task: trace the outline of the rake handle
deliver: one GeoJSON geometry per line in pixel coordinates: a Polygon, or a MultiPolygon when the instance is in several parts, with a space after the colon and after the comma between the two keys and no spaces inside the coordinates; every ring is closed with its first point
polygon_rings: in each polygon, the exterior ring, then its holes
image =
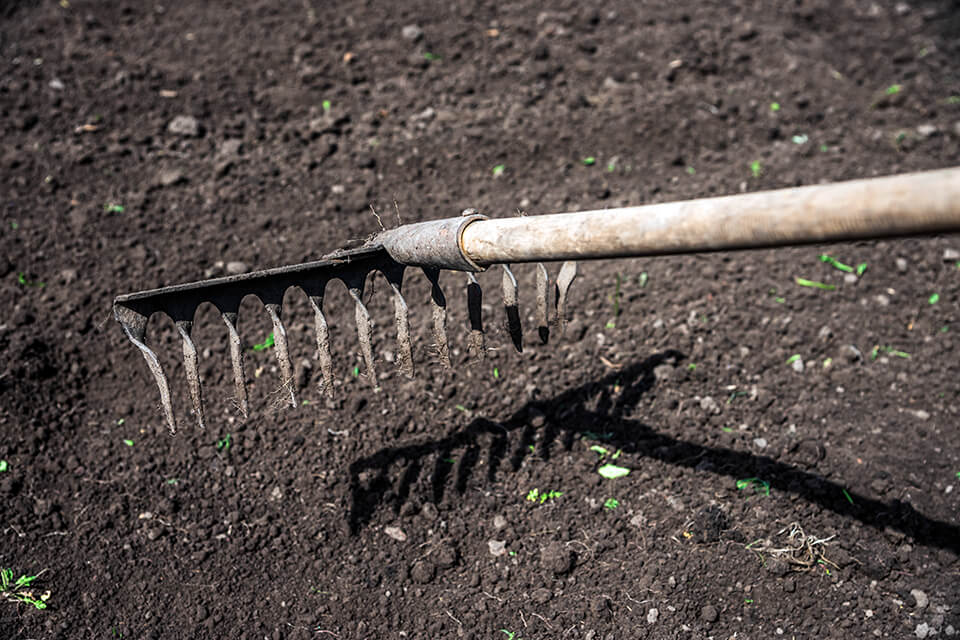
{"type": "Polygon", "coordinates": [[[933,171],[678,202],[613,209],[490,220],[480,216],[408,225],[407,234],[421,231],[416,251],[405,251],[401,260],[393,251],[404,242],[386,232],[380,240],[393,257],[407,264],[419,264],[421,259],[434,266],[466,270],[502,263],[634,257],[759,248],[960,231],[960,167],[933,171]],[[462,258],[450,264],[437,264],[438,245],[445,244],[445,254],[452,255],[452,238],[456,239],[462,258]],[[447,223],[446,236],[430,239],[429,224],[447,223]]]}

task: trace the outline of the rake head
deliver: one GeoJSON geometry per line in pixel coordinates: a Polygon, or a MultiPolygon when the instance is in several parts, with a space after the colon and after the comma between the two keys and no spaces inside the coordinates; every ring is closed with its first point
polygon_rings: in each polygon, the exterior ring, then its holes
{"type": "MultiPolygon", "coordinates": [[[[450,367],[446,322],[447,299],[439,283],[441,269],[465,271],[469,329],[469,351],[476,360],[483,360],[486,350],[481,308],[483,293],[473,271],[483,270],[463,257],[458,247],[444,255],[444,242],[435,242],[436,235],[458,241],[463,228],[472,221],[484,218],[467,209],[463,217],[402,227],[380,234],[359,248],[334,252],[317,261],[117,296],[114,302],[114,314],[128,339],[140,350],[159,388],[162,410],[171,434],[177,430],[168,381],[155,352],[146,344],[146,326],[152,314],[161,313],[172,319],[181,338],[185,371],[196,418],[200,428],[205,428],[202,387],[198,367],[198,352],[191,336],[196,310],[204,303],[212,303],[220,313],[228,333],[237,408],[245,419],[250,407],[243,364],[243,350],[237,324],[241,302],[250,295],[258,298],[272,322],[276,356],[278,361],[284,402],[296,407],[294,376],[282,314],[283,295],[290,289],[299,289],[307,298],[314,312],[316,355],[322,375],[321,388],[328,396],[333,394],[333,366],[328,325],[322,305],[330,283],[341,282],[354,302],[358,341],[370,384],[377,387],[377,376],[371,338],[372,322],[362,297],[369,274],[380,272],[392,289],[397,342],[397,366],[402,373],[412,378],[414,370],[408,318],[408,305],[401,292],[407,267],[420,268],[430,283],[434,341],[441,366],[450,367]],[[404,250],[412,246],[415,256],[404,250]],[[423,259],[424,252],[433,259],[423,259]]],[[[567,293],[577,273],[576,262],[564,262],[556,279],[552,319],[549,301],[549,275],[544,264],[537,264],[537,319],[540,341],[546,344],[552,324],[563,330],[567,293]]],[[[522,333],[518,303],[518,283],[508,264],[503,263],[501,287],[508,332],[517,351],[522,351],[522,333]]]]}

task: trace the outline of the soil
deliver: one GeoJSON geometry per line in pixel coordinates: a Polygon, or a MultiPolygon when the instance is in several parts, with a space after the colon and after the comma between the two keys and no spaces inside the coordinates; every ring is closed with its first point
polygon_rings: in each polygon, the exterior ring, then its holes
{"type": "Polygon", "coordinates": [[[581,264],[566,334],[541,346],[533,319],[533,268],[518,266],[525,350],[514,353],[502,319],[496,270],[481,275],[489,353],[471,363],[462,275],[444,273],[454,367],[446,372],[433,361],[428,284],[414,277],[408,296],[418,375],[410,381],[395,372],[389,289],[381,280],[370,298],[382,376],[378,392],[364,378],[347,294],[335,291],[328,304],[337,379],[333,401],[319,393],[309,307],[292,293],[285,308],[302,407],[275,409],[279,376],[271,349],[251,350],[271,332],[268,317],[253,301],[240,312],[253,412],[244,423],[234,411],[226,331],[212,308],[201,309],[195,329],[208,412],[206,432],[193,426],[175,331],[169,319],[153,318],[147,333],[171,379],[180,431],[167,434],[149,370],[110,315],[114,295],[239,271],[311,260],[379,229],[371,204],[386,225],[451,216],[470,206],[495,217],[612,207],[908,172],[960,164],[960,6],[954,1],[636,2],[575,3],[249,2],[43,2],[0,3],[0,224],[0,566],[37,577],[33,596],[50,591],[46,609],[0,601],[0,637],[7,638],[731,638],[949,637],[960,629],[960,365],[960,273],[958,236],[581,264]],[[824,252],[866,271],[851,276],[817,259],[824,252]],[[608,480],[597,469],[611,461],[631,473],[608,480]],[[797,286],[795,276],[836,285],[834,291],[797,286]]]}

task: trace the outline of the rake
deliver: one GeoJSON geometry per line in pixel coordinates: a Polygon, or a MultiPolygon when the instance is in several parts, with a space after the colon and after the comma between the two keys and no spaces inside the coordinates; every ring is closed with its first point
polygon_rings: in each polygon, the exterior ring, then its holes
{"type": "Polygon", "coordinates": [[[284,401],[296,406],[293,372],[281,310],[285,292],[294,287],[304,292],[313,310],[322,390],[333,394],[333,370],[328,325],[322,308],[329,283],[341,282],[354,302],[358,341],[369,381],[376,388],[377,376],[371,340],[372,322],[362,297],[367,276],[379,271],[392,288],[397,336],[397,364],[403,375],[414,375],[407,304],[401,292],[406,268],[420,268],[430,283],[434,338],[441,366],[451,367],[446,330],[446,297],[439,284],[440,270],[466,272],[470,353],[481,360],[486,350],[481,313],[482,291],[474,274],[497,265],[502,269],[501,289],[508,333],[515,347],[522,350],[522,331],[518,303],[518,285],[510,264],[536,263],[536,314],[539,338],[546,343],[553,325],[562,336],[568,291],[577,274],[576,260],[648,256],[760,248],[960,231],[960,167],[919,173],[646,206],[492,220],[470,208],[457,217],[405,225],[379,233],[357,248],[333,252],[317,261],[117,296],[113,312],[128,339],[140,350],[159,388],[163,414],[171,433],[177,429],[168,383],[155,352],[146,344],[146,323],[155,312],[169,315],[181,337],[185,371],[197,422],[204,428],[203,400],[196,347],[191,337],[195,313],[202,303],[211,303],[219,310],[228,334],[237,405],[244,418],[248,412],[248,398],[237,319],[242,299],[252,295],[259,299],[271,319],[284,401]],[[550,276],[544,262],[563,262],[555,279],[553,307],[549,304],[550,276]]]}

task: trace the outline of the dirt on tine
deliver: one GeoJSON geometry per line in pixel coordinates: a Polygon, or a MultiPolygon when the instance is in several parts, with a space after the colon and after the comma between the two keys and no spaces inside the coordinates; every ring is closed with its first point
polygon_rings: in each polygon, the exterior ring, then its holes
{"type": "Polygon", "coordinates": [[[402,282],[388,269],[351,271],[338,286],[286,291],[289,273],[277,274],[277,290],[128,321],[125,334],[110,317],[117,294],[319,260],[339,247],[356,253],[383,226],[451,217],[470,206],[492,219],[651,204],[940,169],[960,165],[960,12],[952,1],[745,3],[550,3],[88,2],[0,3],[0,300],[0,568],[11,570],[0,595],[0,638],[712,638],[951,637],[960,630],[960,363],[954,353],[960,322],[960,239],[956,235],[611,261],[496,267],[472,275],[410,268],[402,282]],[[162,372],[172,405],[159,402],[155,371],[162,372]]]}

